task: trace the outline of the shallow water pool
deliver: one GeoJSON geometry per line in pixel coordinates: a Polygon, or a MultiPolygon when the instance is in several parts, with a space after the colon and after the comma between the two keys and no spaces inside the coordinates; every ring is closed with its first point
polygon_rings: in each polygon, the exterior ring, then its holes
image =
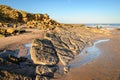
{"type": "Polygon", "coordinates": [[[70,67],[70,68],[74,68],[79,67],[90,62],[99,56],[101,52],[100,49],[95,45],[105,42],[107,42],[111,39],[105,39],[103,40],[99,40],[94,42],[93,46],[88,47],[84,48],[82,52],[77,56],[75,58],[72,62],[71,60],[70,67]]]}

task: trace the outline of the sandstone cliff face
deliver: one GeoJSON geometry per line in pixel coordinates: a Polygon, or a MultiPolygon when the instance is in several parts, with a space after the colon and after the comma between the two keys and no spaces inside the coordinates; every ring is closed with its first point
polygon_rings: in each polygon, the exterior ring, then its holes
{"type": "MultiPolygon", "coordinates": [[[[16,29],[25,28],[32,28],[37,29],[35,28],[42,30],[54,30],[56,27],[61,25],[60,23],[56,22],[57,21],[51,19],[48,14],[44,14],[36,13],[38,14],[28,13],[24,11],[14,9],[8,6],[2,5],[0,5],[0,37],[11,35],[15,35],[12,33],[14,33],[16,29]],[[15,28],[13,29],[6,29],[8,28],[15,28]]],[[[23,30],[22,31],[23,33],[23,30]]]]}
{"type": "Polygon", "coordinates": [[[32,28],[47,29],[53,29],[57,26],[60,25],[59,23],[54,20],[51,19],[48,14],[43,14],[37,13],[39,14],[28,13],[24,11],[13,9],[10,7],[4,5],[0,5],[0,27],[10,27],[8,26],[12,24],[12,28],[14,24],[18,24],[19,23],[24,24],[28,24],[26,25],[28,28],[32,28]]]}

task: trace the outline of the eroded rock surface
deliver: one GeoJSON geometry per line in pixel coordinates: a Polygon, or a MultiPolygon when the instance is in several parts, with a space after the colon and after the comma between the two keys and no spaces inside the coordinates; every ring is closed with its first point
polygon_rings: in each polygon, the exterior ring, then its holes
{"type": "Polygon", "coordinates": [[[59,60],[56,53],[56,50],[55,50],[53,45],[52,42],[46,39],[41,40],[39,39],[35,39],[34,41],[33,39],[32,45],[30,51],[31,57],[33,61],[35,64],[48,65],[56,65],[57,64],[59,60]]]}
{"type": "Polygon", "coordinates": [[[49,80],[49,79],[54,77],[54,73],[57,69],[59,67],[55,66],[50,67],[48,66],[38,65],[36,68],[36,72],[37,76],[36,74],[36,80],[45,80],[43,79],[48,80],[49,80]]]}
{"type": "Polygon", "coordinates": [[[79,37],[76,33],[69,31],[66,29],[62,27],[59,27],[54,30],[56,31],[51,32],[46,34],[47,38],[51,40],[53,43],[57,52],[57,54],[59,58],[63,64],[64,65],[68,65],[71,60],[75,58],[74,57],[77,53],[78,55],[80,51],[84,48],[85,44],[84,39],[83,41],[81,37],[80,39],[80,35],[79,37]]]}

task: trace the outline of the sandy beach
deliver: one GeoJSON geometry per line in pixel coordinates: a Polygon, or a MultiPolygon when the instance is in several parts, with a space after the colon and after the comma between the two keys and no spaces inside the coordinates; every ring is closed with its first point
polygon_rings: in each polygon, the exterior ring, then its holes
{"type": "Polygon", "coordinates": [[[103,39],[110,39],[109,41],[101,43],[100,42],[97,46],[100,50],[101,52],[99,56],[95,59],[88,63],[84,65],[80,65],[80,68],[79,66],[76,68],[72,68],[70,72],[67,74],[60,77],[61,78],[57,80],[120,80],[120,63],[119,65],[120,57],[120,51],[119,53],[120,48],[119,43],[120,45],[120,32],[115,30],[111,31],[112,33],[112,35],[108,37],[102,38],[103,39]]]}
{"type": "MultiPolygon", "coordinates": [[[[96,41],[100,40],[109,39],[109,41],[100,43],[96,45],[100,50],[100,55],[91,61],[87,62],[88,63],[78,65],[77,67],[73,68],[70,69],[69,73],[65,74],[62,74],[57,72],[55,75],[55,79],[52,80],[120,80],[120,66],[119,62],[120,60],[120,56],[119,52],[120,48],[119,43],[120,45],[120,31],[116,30],[111,30],[112,35],[106,36],[99,35],[93,38],[93,42],[96,41]]],[[[0,40],[0,45],[1,43],[0,49],[8,49],[13,50],[18,49],[20,50],[19,55],[20,56],[25,56],[27,54],[27,50],[24,45],[28,43],[31,43],[34,38],[43,38],[44,36],[44,31],[37,30],[31,29],[26,30],[31,33],[27,33],[15,36],[8,37],[2,38],[0,40]],[[40,33],[42,34],[39,34],[40,33]]]]}

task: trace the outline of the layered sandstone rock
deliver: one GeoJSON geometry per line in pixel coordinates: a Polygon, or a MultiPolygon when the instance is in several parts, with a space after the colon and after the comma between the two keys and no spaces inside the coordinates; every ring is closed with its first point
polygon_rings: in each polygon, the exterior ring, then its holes
{"type": "Polygon", "coordinates": [[[27,32],[23,29],[19,29],[11,28],[0,28],[0,34],[4,36],[14,35],[19,34],[20,34],[27,32]]]}
{"type": "Polygon", "coordinates": [[[40,39],[35,39],[34,41],[33,39],[32,45],[30,51],[31,57],[33,61],[35,64],[50,65],[56,65],[57,64],[59,60],[57,56],[56,51],[51,41],[47,40],[48,39],[38,40],[40,39]]]}
{"type": "Polygon", "coordinates": [[[56,31],[51,32],[46,34],[47,38],[51,40],[53,43],[57,52],[57,54],[59,58],[63,64],[63,65],[67,66],[65,65],[68,65],[71,60],[75,58],[74,57],[77,53],[78,55],[80,51],[85,47],[85,43],[84,42],[80,37],[80,35],[79,37],[76,33],[69,31],[66,29],[62,27],[58,27],[54,30],[56,31]]]}
{"type": "Polygon", "coordinates": [[[27,28],[31,28],[46,29],[44,30],[48,29],[46,30],[51,29],[49,30],[56,28],[54,27],[61,25],[59,23],[54,20],[51,19],[48,14],[43,14],[37,13],[39,14],[28,13],[24,11],[13,9],[11,7],[3,5],[0,5],[0,27],[6,27],[4,26],[8,27],[10,26],[6,26],[6,24],[11,25],[12,24],[11,28],[12,27],[14,27],[14,28],[18,26],[14,26],[19,23],[23,24],[27,24],[27,28]]]}

